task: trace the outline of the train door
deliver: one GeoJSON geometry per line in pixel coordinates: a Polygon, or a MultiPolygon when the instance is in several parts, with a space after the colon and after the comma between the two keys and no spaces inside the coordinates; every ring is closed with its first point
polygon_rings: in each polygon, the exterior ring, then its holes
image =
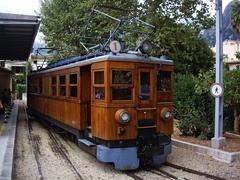
{"type": "Polygon", "coordinates": [[[153,99],[154,83],[153,72],[154,74],[154,68],[139,68],[138,73],[138,84],[139,82],[138,89],[138,106],[139,108],[143,108],[145,107],[150,108],[154,107],[153,99]]]}
{"type": "Polygon", "coordinates": [[[80,71],[81,83],[81,99],[82,115],[83,123],[86,128],[89,127],[91,127],[91,69],[90,65],[86,66],[81,67],[80,71]]]}
{"type": "Polygon", "coordinates": [[[156,91],[155,89],[156,87],[155,83],[156,79],[154,76],[154,74],[155,70],[153,66],[148,66],[150,67],[140,67],[138,70],[138,99],[137,116],[139,124],[144,124],[150,126],[155,124],[156,118],[156,104],[155,102],[156,96],[153,94],[157,92],[156,91]]]}

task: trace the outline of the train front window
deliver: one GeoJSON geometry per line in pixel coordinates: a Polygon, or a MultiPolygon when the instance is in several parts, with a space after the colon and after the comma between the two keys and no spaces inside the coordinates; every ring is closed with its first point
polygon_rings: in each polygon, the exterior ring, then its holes
{"type": "Polygon", "coordinates": [[[157,91],[167,92],[171,91],[171,72],[167,71],[158,71],[157,80],[157,91]]]}
{"type": "Polygon", "coordinates": [[[132,71],[126,71],[116,70],[112,70],[112,82],[111,86],[112,96],[112,100],[131,100],[132,98],[132,71]]]}
{"type": "Polygon", "coordinates": [[[140,75],[140,99],[143,100],[149,100],[150,98],[150,72],[141,72],[140,75]]]}
{"type": "Polygon", "coordinates": [[[104,84],[104,71],[98,71],[94,73],[94,84],[104,84]]]}
{"type": "Polygon", "coordinates": [[[113,70],[112,73],[112,84],[132,84],[132,72],[130,71],[119,71],[113,70]]]}

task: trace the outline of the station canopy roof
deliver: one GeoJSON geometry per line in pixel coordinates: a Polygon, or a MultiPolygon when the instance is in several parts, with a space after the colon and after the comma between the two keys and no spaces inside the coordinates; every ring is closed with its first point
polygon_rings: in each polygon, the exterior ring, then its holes
{"type": "Polygon", "coordinates": [[[26,61],[28,58],[32,49],[33,44],[37,33],[39,28],[40,20],[41,19],[37,16],[21,15],[18,14],[0,13],[0,60],[17,60],[26,61]]]}

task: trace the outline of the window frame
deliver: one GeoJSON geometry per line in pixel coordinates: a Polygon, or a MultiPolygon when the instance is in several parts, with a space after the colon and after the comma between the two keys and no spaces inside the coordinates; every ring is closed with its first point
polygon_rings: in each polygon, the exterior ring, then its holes
{"type": "Polygon", "coordinates": [[[162,68],[157,69],[156,74],[156,85],[157,99],[157,103],[167,102],[171,102],[173,101],[174,87],[173,81],[174,75],[173,68],[169,66],[165,66],[162,68]],[[168,72],[170,73],[170,91],[159,91],[157,85],[158,87],[158,81],[157,76],[159,71],[168,72]]]}
{"type": "Polygon", "coordinates": [[[133,91],[134,87],[134,69],[112,68],[110,70],[110,100],[113,102],[133,102],[134,98],[134,89],[133,91]],[[131,84],[114,84],[113,81],[113,71],[127,71],[131,72],[132,76],[132,79],[131,84]],[[113,99],[113,91],[112,91],[114,87],[127,88],[131,88],[131,99],[113,99]]]}
{"type": "Polygon", "coordinates": [[[105,73],[105,69],[95,69],[97,70],[93,70],[93,97],[94,101],[101,101],[101,102],[106,100],[106,88],[105,84],[106,80],[105,73]],[[95,72],[103,72],[103,83],[101,84],[95,84],[95,72]],[[100,99],[96,98],[96,89],[98,88],[103,88],[104,90],[104,94],[103,98],[100,99]]]}
{"type": "Polygon", "coordinates": [[[49,77],[51,77],[51,94],[50,92],[51,96],[58,96],[58,94],[57,91],[58,93],[57,89],[58,85],[57,84],[57,78],[58,80],[57,75],[53,75],[49,77]],[[55,88],[55,92],[57,93],[53,94],[53,88],[55,88]],[[53,84],[53,78],[55,78],[55,84],[53,84]]]}
{"type": "Polygon", "coordinates": [[[71,72],[68,76],[69,81],[68,84],[68,97],[71,98],[79,98],[79,87],[78,89],[79,83],[79,76],[78,78],[79,74],[78,72],[71,72]],[[77,95],[75,96],[71,96],[71,89],[72,87],[76,87],[77,91],[77,95]],[[71,82],[71,75],[76,75],[76,80],[77,82],[73,84],[71,82]]]}
{"type": "Polygon", "coordinates": [[[166,70],[157,70],[157,92],[160,93],[171,93],[173,89],[172,84],[172,71],[166,70]],[[170,90],[168,91],[164,91],[158,90],[158,75],[159,71],[166,72],[170,73],[170,90]]]}
{"type": "Polygon", "coordinates": [[[61,74],[57,76],[58,78],[57,82],[58,80],[58,96],[63,97],[67,97],[67,75],[65,74],[61,74]],[[63,76],[65,77],[65,84],[61,84],[60,81],[60,77],[63,76]],[[65,87],[65,95],[61,95],[61,88],[62,88],[65,87]]]}

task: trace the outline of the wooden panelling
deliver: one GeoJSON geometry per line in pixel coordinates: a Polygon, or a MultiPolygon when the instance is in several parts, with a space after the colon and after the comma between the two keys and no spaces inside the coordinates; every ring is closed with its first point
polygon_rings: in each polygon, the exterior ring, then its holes
{"type": "Polygon", "coordinates": [[[125,108],[129,113],[131,117],[131,121],[129,123],[125,124],[121,124],[115,120],[115,114],[119,108],[114,108],[96,107],[92,107],[92,132],[94,137],[97,137],[101,139],[108,140],[118,140],[131,139],[135,139],[137,136],[137,130],[136,123],[137,125],[136,110],[133,108],[125,108]],[[119,134],[118,132],[118,128],[122,126],[126,130],[124,134],[119,134]]]}
{"type": "Polygon", "coordinates": [[[29,106],[39,112],[52,118],[70,126],[79,129],[84,129],[84,128],[80,121],[81,119],[81,104],[77,102],[72,102],[62,101],[60,100],[47,97],[43,97],[39,95],[29,95],[28,106],[29,106]]]}
{"type": "Polygon", "coordinates": [[[157,119],[157,115],[156,112],[157,114],[157,109],[155,108],[141,108],[139,109],[138,107],[137,112],[137,119],[139,120],[148,119],[155,120],[157,119]]]}
{"type": "MultiPolygon", "coordinates": [[[[106,93],[107,98],[103,101],[97,101],[92,95],[92,106],[91,111],[92,116],[91,120],[92,128],[92,132],[93,136],[105,140],[114,140],[135,139],[137,136],[137,128],[138,120],[147,119],[156,119],[158,132],[165,133],[169,135],[173,132],[173,123],[169,122],[167,123],[160,119],[159,112],[161,108],[165,107],[165,105],[158,107],[157,102],[157,78],[156,76],[159,65],[147,64],[130,63],[122,62],[108,62],[107,65],[99,64],[92,66],[92,76],[94,71],[103,70],[105,71],[105,82],[104,86],[107,92],[109,89],[109,93],[106,93]],[[111,81],[112,83],[111,70],[132,70],[133,76],[133,95],[132,100],[111,100],[111,81]],[[151,97],[149,101],[141,101],[139,98],[140,78],[139,76],[140,72],[150,72],[151,90],[151,97]],[[131,120],[128,124],[124,125],[119,123],[115,120],[115,114],[117,110],[122,108],[126,109],[131,115],[131,120]],[[124,127],[127,131],[123,134],[119,134],[118,131],[119,127],[124,127]]],[[[163,67],[168,70],[172,69],[167,66],[163,67]]],[[[172,103],[170,106],[171,110],[173,108],[172,103]]],[[[92,78],[92,83],[94,78],[92,78]]],[[[169,104],[166,106],[169,107],[169,104]]],[[[93,87],[92,90],[93,93],[93,87]]]]}
{"type": "MultiPolygon", "coordinates": [[[[78,93],[80,89],[80,69],[79,67],[75,67],[75,68],[52,72],[53,73],[38,76],[34,75],[30,78],[29,79],[29,84],[34,83],[34,81],[38,80],[42,77],[42,90],[43,90],[41,94],[33,94],[29,93],[28,96],[28,106],[29,106],[34,109],[41,113],[46,115],[71,127],[82,130],[85,128],[83,121],[81,121],[81,116],[82,112],[81,103],[79,95],[75,98],[69,97],[69,75],[72,74],[77,74],[78,78],[78,93]],[[51,91],[51,80],[52,76],[59,77],[59,75],[65,75],[66,77],[66,96],[52,96],[51,91]]],[[[57,90],[57,95],[59,95],[59,78],[57,78],[57,82],[56,86],[57,90]]],[[[40,91],[37,92],[40,93],[40,91]]]]}
{"type": "Polygon", "coordinates": [[[173,103],[163,103],[159,105],[158,106],[157,110],[158,108],[157,114],[158,118],[156,119],[158,119],[157,124],[157,128],[158,132],[163,133],[169,135],[171,135],[173,132],[173,117],[172,120],[168,121],[165,121],[161,118],[160,113],[163,108],[165,107],[169,108],[173,113],[173,103]]]}
{"type": "MultiPolygon", "coordinates": [[[[41,76],[43,89],[42,94],[32,93],[28,93],[28,106],[54,119],[77,129],[83,130],[88,126],[92,126],[92,135],[97,138],[104,140],[117,140],[136,139],[138,131],[137,129],[138,121],[144,119],[156,119],[158,132],[170,135],[173,131],[173,121],[165,122],[160,116],[161,108],[168,107],[173,111],[173,88],[170,94],[157,92],[157,74],[158,70],[162,70],[172,72],[174,67],[171,65],[156,64],[135,62],[108,61],[104,61],[81,67],[76,67],[57,71],[42,75],[34,75],[29,78],[29,83],[37,82],[40,76],[41,76]],[[127,84],[125,83],[124,85],[132,88],[132,100],[112,100],[111,88],[120,85],[112,84],[112,70],[132,71],[132,83],[127,84]],[[140,100],[140,72],[150,72],[151,96],[149,101],[140,100]],[[78,97],[70,97],[69,92],[70,88],[69,81],[70,74],[78,74],[78,97]],[[121,124],[115,120],[115,113],[120,109],[124,109],[128,111],[131,117],[131,121],[126,124],[121,124]],[[66,75],[66,96],[59,96],[59,75],[66,75]],[[95,99],[94,87],[104,88],[105,92],[105,97],[103,100],[95,99]],[[94,84],[94,72],[104,71],[104,83],[94,84]],[[51,92],[52,88],[51,79],[53,76],[57,77],[57,95],[53,96],[51,92]],[[125,133],[121,134],[119,132],[120,127],[125,128],[125,133]],[[168,101],[171,103],[164,103],[161,101],[168,101]]],[[[171,86],[173,87],[173,73],[171,75],[171,86]]]]}
{"type": "Polygon", "coordinates": [[[88,66],[81,67],[80,79],[80,83],[81,101],[81,121],[82,127],[86,127],[91,125],[91,67],[90,65],[88,66]]]}

